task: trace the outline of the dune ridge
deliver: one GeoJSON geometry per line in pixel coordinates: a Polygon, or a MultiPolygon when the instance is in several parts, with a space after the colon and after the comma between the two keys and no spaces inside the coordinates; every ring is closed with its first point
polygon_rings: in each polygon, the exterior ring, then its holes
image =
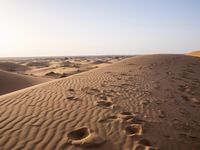
{"type": "Polygon", "coordinates": [[[197,150],[200,148],[200,108],[199,90],[200,84],[200,67],[199,69],[200,61],[198,58],[181,55],[150,55],[146,56],[137,56],[120,61],[105,67],[95,69],[87,72],[74,75],[73,76],[42,84],[10,94],[0,96],[0,149],[10,150],[11,149],[35,149],[39,150],[45,149],[52,150],[56,149],[63,150],[67,149],[71,150],[92,149],[128,150],[149,149],[154,150],[158,149],[167,150],[186,150],[190,149],[197,150]]]}
{"type": "Polygon", "coordinates": [[[0,95],[6,94],[11,92],[15,91],[32,86],[38,84],[43,83],[51,80],[49,79],[40,78],[32,77],[28,76],[15,73],[13,73],[5,71],[0,70],[0,95]]]}

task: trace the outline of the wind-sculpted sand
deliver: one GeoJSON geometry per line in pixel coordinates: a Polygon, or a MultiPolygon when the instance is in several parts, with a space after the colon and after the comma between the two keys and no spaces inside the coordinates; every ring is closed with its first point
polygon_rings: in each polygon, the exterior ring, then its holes
{"type": "Polygon", "coordinates": [[[0,95],[9,93],[15,91],[32,86],[38,84],[45,82],[50,81],[50,79],[43,78],[37,77],[38,78],[25,75],[18,74],[5,71],[1,71],[0,69],[0,95]]]}
{"type": "Polygon", "coordinates": [[[127,57],[129,56],[89,56],[81,57],[75,56],[77,57],[35,57],[13,58],[0,58],[0,95],[6,94],[28,87],[49,81],[55,79],[64,78],[81,72],[85,72],[93,69],[103,67],[110,64],[118,61],[127,57]]]}
{"type": "Polygon", "coordinates": [[[66,78],[55,80],[0,97],[0,149],[5,150],[19,150],[23,149],[28,150],[84,150],[88,149],[97,150],[192,150],[200,150],[200,66],[200,59],[193,57],[181,55],[150,55],[148,56],[138,56],[130,58],[117,62],[105,67],[99,68],[86,72],[74,75],[66,78]]]}
{"type": "Polygon", "coordinates": [[[200,51],[192,51],[192,52],[185,54],[187,55],[196,57],[200,57],[200,51]]]}

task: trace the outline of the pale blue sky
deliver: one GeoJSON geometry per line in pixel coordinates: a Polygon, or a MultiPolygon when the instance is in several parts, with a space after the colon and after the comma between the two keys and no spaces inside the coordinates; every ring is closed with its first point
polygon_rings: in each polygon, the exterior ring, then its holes
{"type": "Polygon", "coordinates": [[[125,54],[138,54],[161,53],[184,53],[190,50],[195,50],[200,49],[200,0],[0,0],[0,57],[9,56],[51,56],[74,55],[90,55],[125,54]]]}

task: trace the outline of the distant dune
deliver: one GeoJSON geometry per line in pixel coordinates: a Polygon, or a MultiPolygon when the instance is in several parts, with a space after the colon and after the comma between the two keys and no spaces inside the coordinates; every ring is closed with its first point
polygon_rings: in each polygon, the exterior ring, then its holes
{"type": "MultiPolygon", "coordinates": [[[[149,55],[147,56],[137,56],[120,61],[107,66],[95,69],[65,78],[52,81],[30,88],[6,95],[0,97],[0,149],[7,150],[29,150],[33,149],[38,150],[200,150],[200,114],[200,59],[195,57],[191,57],[184,55],[149,55]]],[[[1,72],[1,87],[4,88],[8,86],[18,88],[18,86],[30,84],[30,80],[24,77],[3,72],[1,72]]]]}
{"type": "Polygon", "coordinates": [[[30,66],[44,67],[48,67],[49,65],[49,63],[47,62],[37,61],[33,62],[35,61],[31,62],[30,62],[25,65],[30,66]]]}
{"type": "Polygon", "coordinates": [[[5,71],[16,72],[24,71],[28,69],[28,67],[23,65],[11,62],[0,62],[0,69],[5,71]]]}
{"type": "Polygon", "coordinates": [[[200,57],[200,49],[199,51],[195,51],[187,53],[186,55],[198,57],[200,57]]]}
{"type": "Polygon", "coordinates": [[[32,77],[24,75],[22,75],[14,73],[3,71],[0,70],[0,95],[15,91],[20,89],[32,86],[38,84],[48,81],[49,81],[49,79],[45,79],[41,78],[32,77]]]}

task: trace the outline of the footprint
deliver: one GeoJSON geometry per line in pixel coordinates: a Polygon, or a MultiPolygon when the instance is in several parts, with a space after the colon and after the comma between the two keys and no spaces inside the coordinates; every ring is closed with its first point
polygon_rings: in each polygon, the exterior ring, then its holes
{"type": "Polygon", "coordinates": [[[142,126],[138,124],[133,124],[131,125],[126,127],[125,129],[126,135],[130,136],[141,135],[142,133],[142,126]]]}
{"type": "Polygon", "coordinates": [[[68,91],[72,92],[76,91],[73,89],[68,89],[68,91]]]}
{"type": "Polygon", "coordinates": [[[68,138],[74,140],[80,140],[88,136],[90,133],[88,128],[82,128],[75,130],[71,132],[68,134],[68,138]]]}
{"type": "Polygon", "coordinates": [[[134,115],[130,112],[123,112],[119,114],[119,118],[125,121],[131,119],[133,119],[134,115]]]}
{"type": "Polygon", "coordinates": [[[121,119],[123,121],[135,124],[142,124],[145,120],[141,118],[143,117],[130,113],[132,112],[123,112],[118,115],[119,119],[121,119]]]}
{"type": "Polygon", "coordinates": [[[159,150],[155,147],[147,146],[141,145],[136,145],[134,149],[135,150],[159,150]]]}
{"type": "Polygon", "coordinates": [[[70,100],[78,100],[78,98],[74,96],[68,96],[67,99],[70,100]]]}
{"type": "Polygon", "coordinates": [[[143,145],[136,145],[133,150],[146,150],[146,147],[143,145]]]}
{"type": "Polygon", "coordinates": [[[191,100],[193,103],[200,104],[200,101],[196,98],[191,98],[191,100]]]}
{"type": "Polygon", "coordinates": [[[142,140],[138,141],[137,145],[135,146],[134,150],[158,150],[156,147],[152,146],[150,142],[146,139],[140,139],[142,140]]]}
{"type": "Polygon", "coordinates": [[[109,98],[105,95],[104,94],[100,94],[99,97],[100,99],[105,100],[110,100],[110,98],[109,98]]]}
{"type": "Polygon", "coordinates": [[[166,73],[167,75],[171,75],[174,74],[170,71],[167,71],[166,73]]]}
{"type": "Polygon", "coordinates": [[[93,147],[103,144],[105,141],[106,140],[102,138],[94,132],[91,132],[91,130],[85,127],[81,128],[80,128],[73,131],[69,132],[67,136],[69,140],[69,142],[73,145],[85,147],[93,147]]]}
{"type": "Polygon", "coordinates": [[[113,115],[99,120],[99,122],[104,123],[105,123],[117,120],[121,122],[132,124],[139,124],[139,125],[143,123],[144,123],[145,120],[144,120],[139,116],[134,115],[130,112],[123,112],[117,115],[113,115]]]}
{"type": "Polygon", "coordinates": [[[105,108],[110,108],[111,107],[112,108],[113,107],[113,103],[110,101],[109,101],[100,100],[96,102],[97,104],[95,105],[105,108]]]}
{"type": "Polygon", "coordinates": [[[120,77],[118,77],[117,80],[122,80],[122,78],[120,77]]]}
{"type": "Polygon", "coordinates": [[[132,113],[130,112],[122,112],[121,115],[132,115],[132,113]]]}
{"type": "Polygon", "coordinates": [[[165,118],[166,117],[166,113],[162,110],[159,110],[158,112],[158,116],[161,118],[165,118]]]}

